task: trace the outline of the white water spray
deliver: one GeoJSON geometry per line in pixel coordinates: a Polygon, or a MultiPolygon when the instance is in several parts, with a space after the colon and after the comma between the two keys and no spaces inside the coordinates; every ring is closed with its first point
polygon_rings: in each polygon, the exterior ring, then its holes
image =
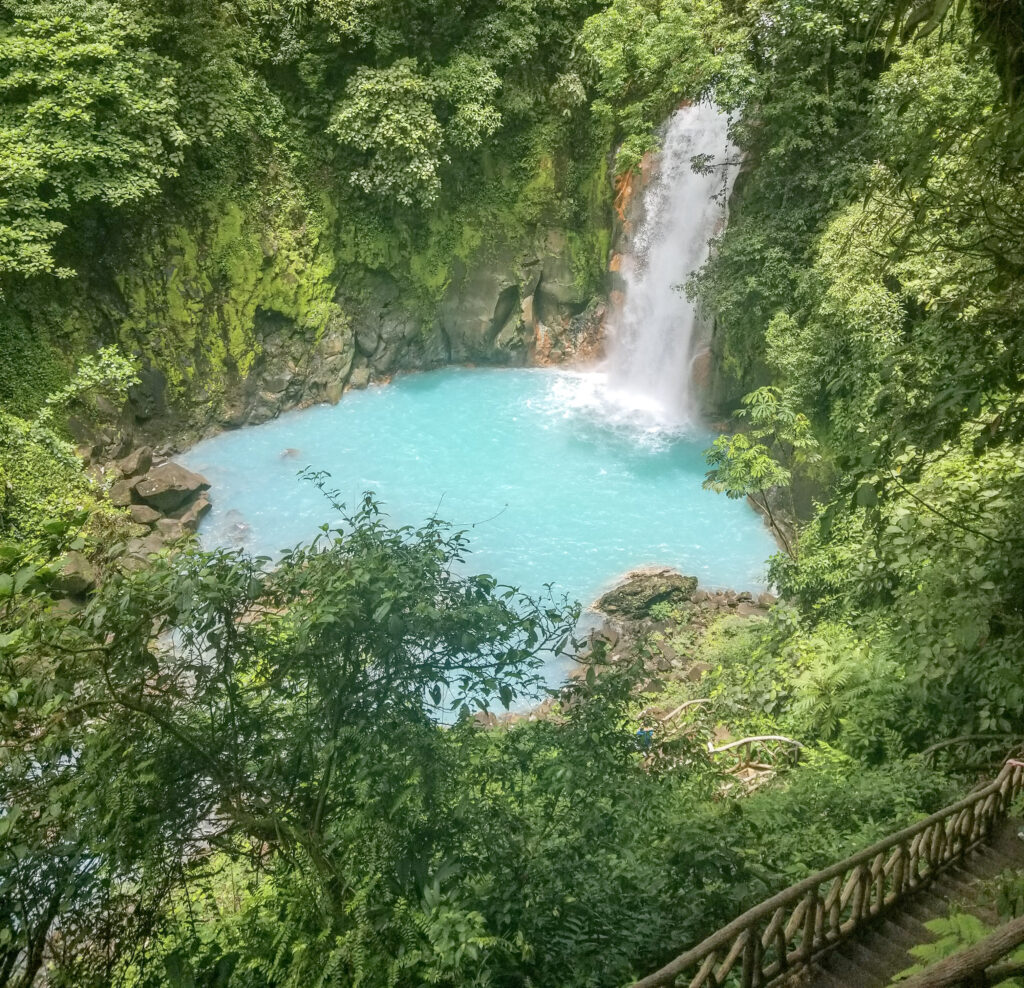
{"type": "Polygon", "coordinates": [[[696,418],[696,402],[693,395],[692,368],[700,323],[695,304],[686,297],[684,283],[709,257],[709,241],[725,222],[727,197],[735,174],[736,149],[728,140],[727,119],[715,106],[707,103],[680,108],[667,124],[655,179],[644,194],[642,224],[622,265],[624,301],[609,325],[608,355],[601,376],[591,375],[591,387],[576,393],[576,406],[600,406],[606,420],[631,430],[658,433],[685,430],[696,418]],[[693,170],[692,158],[706,155],[703,168],[693,170]]]}

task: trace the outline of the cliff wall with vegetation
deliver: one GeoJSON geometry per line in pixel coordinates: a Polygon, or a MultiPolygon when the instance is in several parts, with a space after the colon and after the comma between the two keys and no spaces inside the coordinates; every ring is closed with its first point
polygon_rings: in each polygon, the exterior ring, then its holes
{"type": "Polygon", "coordinates": [[[328,5],[148,6],[83,3],[69,23],[65,4],[11,5],[4,28],[5,104],[12,185],[20,192],[4,216],[0,314],[5,358],[0,374],[0,403],[27,416],[69,378],[76,357],[113,342],[140,361],[141,381],[131,394],[130,414],[143,433],[186,439],[211,428],[261,421],[286,407],[339,398],[342,391],[401,370],[457,361],[525,363],[538,341],[558,355],[560,335],[601,289],[611,225],[609,163],[612,135],[588,116],[582,84],[563,59],[590,5],[577,1],[544,13],[528,4],[502,10],[467,3],[412,30],[397,5],[348,16],[328,5]]]}

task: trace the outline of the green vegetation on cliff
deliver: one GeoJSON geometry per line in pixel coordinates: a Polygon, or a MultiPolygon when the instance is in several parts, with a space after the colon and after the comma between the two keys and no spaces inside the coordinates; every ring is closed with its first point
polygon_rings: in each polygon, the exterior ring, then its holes
{"type": "Polygon", "coordinates": [[[449,287],[493,251],[527,251],[550,230],[573,231],[569,250],[583,293],[597,291],[608,245],[610,189],[603,180],[611,136],[590,118],[582,85],[566,57],[591,2],[400,4],[265,3],[256,1],[121,4],[115,0],[56,0],[43,4],[12,2],[0,7],[0,165],[10,191],[0,202],[0,333],[6,358],[0,371],[0,401],[27,414],[96,342],[119,342],[167,383],[159,399],[200,422],[223,414],[225,391],[248,379],[262,352],[253,317],[266,312],[295,326],[314,349],[327,324],[382,305],[373,277],[382,273],[396,281],[402,304],[427,332],[437,321],[437,304],[449,287]]]}
{"type": "Polygon", "coordinates": [[[723,350],[750,372],[760,360],[817,430],[832,476],[792,559],[779,559],[775,578],[814,631],[838,620],[850,628],[863,652],[894,671],[899,701],[880,711],[861,701],[850,705],[849,721],[875,720],[880,737],[892,731],[913,749],[933,738],[970,733],[1011,732],[1021,723],[1024,685],[1019,673],[1024,637],[1020,602],[1024,593],[1020,530],[1024,457],[1020,427],[1020,309],[1024,279],[1019,263],[1022,223],[1020,190],[1024,125],[1015,96],[1002,90],[991,51],[973,28],[971,9],[948,15],[936,31],[911,31],[895,49],[887,45],[888,25],[873,24],[857,6],[828,8],[834,41],[816,47],[783,18],[801,16],[786,4],[763,46],[775,54],[757,106],[778,105],[776,122],[765,112],[743,139],[756,164],[702,291],[720,315],[723,350]],[[750,245],[778,260],[766,267],[750,245]],[[757,286],[751,299],[737,294],[737,286],[757,286]]]}
{"type": "Polygon", "coordinates": [[[386,0],[5,0],[0,9],[0,982],[16,985],[376,985],[615,986],[649,970],[770,892],[942,804],[971,774],[953,746],[925,759],[934,743],[964,735],[1006,747],[1024,719],[1024,421],[1021,398],[1024,168],[1019,15],[994,16],[995,5],[771,0],[386,0]],[[644,662],[575,683],[545,719],[484,730],[471,714],[527,695],[542,651],[568,633],[577,614],[560,601],[532,601],[465,571],[466,540],[435,521],[416,531],[384,526],[373,502],[272,569],[241,552],[185,550],[142,567],[118,561],[126,525],[72,454],[76,421],[117,418],[115,397],[134,384],[133,411],[171,425],[222,418],[284,332],[286,365],[326,350],[345,374],[370,356],[354,331],[364,311],[398,306],[406,346],[425,345],[454,286],[488,258],[513,269],[560,234],[564,275],[583,297],[598,288],[606,266],[613,176],[637,167],[673,106],[711,94],[728,112],[745,163],[714,258],[691,286],[715,319],[716,391],[741,411],[740,432],[713,445],[708,486],[758,501],[788,545],[771,563],[782,601],[764,621],[722,620],[698,635],[686,605],[658,609],[659,635],[707,669],[698,681],[674,681],[658,703],[695,700],[669,762],[652,759],[637,734],[644,662]],[[803,763],[741,800],[703,742],[722,728],[799,738],[803,763]],[[95,592],[61,586],[71,561],[105,568],[95,592]]]}
{"type": "Polygon", "coordinates": [[[789,520],[779,526],[788,551],[775,558],[772,576],[792,609],[793,629],[768,651],[793,658],[776,666],[774,689],[794,702],[779,707],[782,730],[791,711],[811,703],[807,690],[829,690],[833,741],[849,732],[851,751],[902,752],[954,734],[1013,734],[1024,713],[1021,513],[1024,458],[1020,412],[1024,218],[1020,55],[1013,43],[1020,13],[998,18],[986,4],[904,8],[856,0],[809,4],[767,1],[747,5],[616,0],[587,23],[583,35],[600,66],[598,111],[615,118],[628,166],[649,143],[651,118],[700,87],[733,115],[733,136],[745,158],[727,227],[708,266],[691,287],[716,318],[717,390],[742,407],[737,437],[719,439],[710,455],[709,485],[735,496],[751,496],[789,520]],[[866,689],[864,669],[884,670],[885,689],[866,689]],[[672,60],[665,53],[689,41],[672,60]]]}

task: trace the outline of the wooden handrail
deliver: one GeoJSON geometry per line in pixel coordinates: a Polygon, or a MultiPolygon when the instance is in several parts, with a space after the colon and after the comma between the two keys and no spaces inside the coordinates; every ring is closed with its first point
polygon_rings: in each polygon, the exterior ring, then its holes
{"type": "Polygon", "coordinates": [[[689,988],[719,988],[736,965],[741,961],[740,988],[762,988],[810,962],[817,954],[844,938],[865,921],[879,913],[901,897],[929,882],[936,872],[961,857],[988,838],[996,822],[1003,818],[1024,784],[1024,762],[1008,761],[994,780],[963,799],[776,894],[750,910],[657,971],[635,983],[633,988],[664,988],[675,985],[680,976],[692,972],[689,988]]]}
{"type": "MultiPolygon", "coordinates": [[[[1008,747],[1008,742],[1020,743],[1022,736],[1019,732],[984,733],[963,735],[938,741],[919,753],[919,757],[929,762],[936,753],[944,749],[959,746],[977,748],[981,743],[999,744],[1001,751],[1005,752],[1008,747]]],[[[964,764],[961,758],[958,763],[964,764]]]]}

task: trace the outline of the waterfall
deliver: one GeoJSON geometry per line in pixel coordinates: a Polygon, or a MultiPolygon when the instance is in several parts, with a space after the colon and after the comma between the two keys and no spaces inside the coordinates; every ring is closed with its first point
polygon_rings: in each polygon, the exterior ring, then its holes
{"type": "Polygon", "coordinates": [[[692,422],[697,414],[692,390],[691,371],[699,320],[695,305],[686,297],[684,286],[687,278],[707,261],[710,241],[725,221],[727,196],[736,170],[732,163],[738,154],[728,138],[726,117],[712,104],[704,103],[679,109],[667,123],[656,176],[644,195],[642,222],[621,268],[625,298],[610,324],[604,395],[614,416],[644,428],[680,428],[692,422]],[[690,160],[697,155],[708,155],[710,167],[695,171],[690,160]]]}

